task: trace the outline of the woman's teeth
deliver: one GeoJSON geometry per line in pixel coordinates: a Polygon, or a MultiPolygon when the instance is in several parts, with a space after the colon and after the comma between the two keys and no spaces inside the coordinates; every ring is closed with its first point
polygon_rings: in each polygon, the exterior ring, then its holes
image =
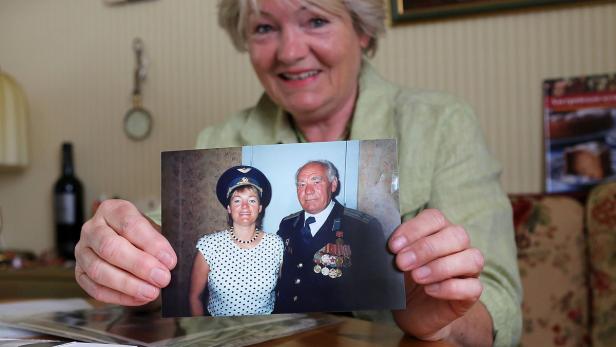
{"type": "Polygon", "coordinates": [[[318,74],[318,71],[314,71],[302,72],[304,73],[294,74],[284,73],[283,72],[282,77],[288,80],[303,80],[309,78],[318,74]]]}

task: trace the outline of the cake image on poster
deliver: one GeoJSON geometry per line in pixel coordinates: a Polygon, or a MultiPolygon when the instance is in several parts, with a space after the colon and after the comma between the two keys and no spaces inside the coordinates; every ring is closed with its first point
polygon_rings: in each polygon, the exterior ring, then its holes
{"type": "Polygon", "coordinates": [[[564,192],[583,192],[602,182],[616,179],[616,73],[551,79],[543,81],[544,125],[545,190],[549,193],[564,192]]]}
{"type": "Polygon", "coordinates": [[[591,179],[598,180],[603,179],[612,174],[611,159],[611,154],[610,149],[607,145],[596,142],[589,142],[565,148],[564,153],[565,162],[564,173],[568,175],[583,176],[591,179]]]}

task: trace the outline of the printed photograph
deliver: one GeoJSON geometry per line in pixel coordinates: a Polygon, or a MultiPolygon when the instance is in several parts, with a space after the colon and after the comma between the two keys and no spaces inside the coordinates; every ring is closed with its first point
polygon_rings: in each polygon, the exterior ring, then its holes
{"type": "Polygon", "coordinates": [[[162,313],[164,317],[265,315],[279,313],[326,312],[345,312],[357,310],[400,309],[405,307],[403,274],[395,268],[393,255],[388,251],[386,242],[393,231],[400,223],[398,196],[397,149],[395,140],[373,140],[273,145],[162,152],[162,229],[178,256],[178,264],[172,272],[171,284],[162,291],[162,313]]]}
{"type": "Polygon", "coordinates": [[[585,191],[602,182],[616,179],[616,74],[600,74],[602,75],[582,76],[546,80],[543,84],[546,188],[546,192],[572,192],[585,191]]]}

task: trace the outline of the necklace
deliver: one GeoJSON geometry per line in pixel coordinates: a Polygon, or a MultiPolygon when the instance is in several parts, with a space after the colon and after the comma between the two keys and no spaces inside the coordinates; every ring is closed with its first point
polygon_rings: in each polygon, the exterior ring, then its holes
{"type": "Polygon", "coordinates": [[[232,227],[231,226],[229,230],[230,234],[230,235],[233,240],[242,244],[249,244],[253,242],[258,238],[259,234],[259,230],[260,229],[256,228],[253,236],[250,240],[242,240],[237,237],[234,232],[234,228],[232,227]]]}

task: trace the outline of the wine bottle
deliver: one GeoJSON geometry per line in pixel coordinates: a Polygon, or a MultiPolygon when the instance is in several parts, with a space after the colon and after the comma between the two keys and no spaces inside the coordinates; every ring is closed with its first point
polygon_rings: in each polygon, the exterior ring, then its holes
{"type": "Polygon", "coordinates": [[[83,188],[81,183],[75,174],[73,162],[72,143],[66,142],[62,144],[62,173],[60,177],[56,182],[54,188],[54,206],[56,243],[59,256],[65,259],[74,259],[74,252],[75,246],[79,239],[82,225],[84,221],[83,206],[83,188]]]}

